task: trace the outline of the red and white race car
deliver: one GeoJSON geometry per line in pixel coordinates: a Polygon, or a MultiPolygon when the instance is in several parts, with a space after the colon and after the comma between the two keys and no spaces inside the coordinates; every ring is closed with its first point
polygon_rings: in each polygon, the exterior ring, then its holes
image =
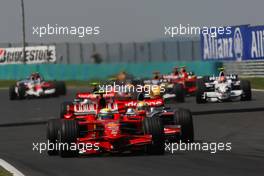
{"type": "Polygon", "coordinates": [[[22,80],[18,81],[15,85],[10,86],[9,91],[9,96],[10,100],[21,99],[23,99],[29,97],[41,97],[54,96],[65,95],[66,93],[66,87],[64,82],[54,81],[44,81],[44,79],[37,73],[32,73],[29,78],[22,80]]]}

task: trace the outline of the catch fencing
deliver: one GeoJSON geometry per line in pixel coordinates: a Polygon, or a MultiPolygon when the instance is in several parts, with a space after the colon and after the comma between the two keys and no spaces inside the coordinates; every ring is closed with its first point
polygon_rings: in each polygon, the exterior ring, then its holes
{"type": "MultiPolygon", "coordinates": [[[[50,45],[56,45],[56,55],[57,59],[56,63],[61,64],[87,64],[94,63],[93,55],[97,54],[100,55],[101,60],[102,58],[102,63],[133,63],[144,62],[167,61],[185,61],[200,60],[201,56],[200,42],[198,38],[195,38],[191,40],[163,41],[157,41],[138,43],[105,43],[47,43],[50,45]]],[[[0,43],[0,48],[15,47],[20,47],[23,45],[19,43],[0,43]]],[[[31,46],[48,45],[44,43],[28,43],[27,46],[31,46]]]]}
{"type": "Polygon", "coordinates": [[[228,73],[234,73],[239,75],[242,77],[264,77],[264,61],[258,60],[253,60],[253,61],[229,62],[224,62],[223,65],[228,73]]]}

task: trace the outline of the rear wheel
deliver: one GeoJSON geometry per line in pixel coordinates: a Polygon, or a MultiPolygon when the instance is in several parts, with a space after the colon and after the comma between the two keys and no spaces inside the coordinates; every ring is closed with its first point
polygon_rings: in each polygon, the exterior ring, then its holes
{"type": "Polygon", "coordinates": [[[9,99],[11,100],[15,100],[17,97],[15,90],[15,85],[13,85],[9,87],[9,99]]]}
{"type": "Polygon", "coordinates": [[[158,118],[145,118],[143,122],[143,130],[145,134],[148,134],[152,135],[152,143],[148,145],[147,144],[146,151],[149,154],[156,155],[160,155],[164,154],[165,146],[165,141],[164,128],[162,123],[160,119],[158,118]]]}
{"type": "Polygon", "coordinates": [[[250,81],[246,80],[241,80],[241,81],[240,85],[243,92],[241,96],[241,100],[244,101],[250,101],[252,98],[251,86],[250,81]]]}
{"type": "Polygon", "coordinates": [[[72,144],[76,144],[77,140],[78,135],[79,133],[79,129],[78,122],[74,120],[62,120],[60,124],[60,129],[58,133],[59,142],[61,145],[59,152],[60,156],[63,157],[74,157],[78,156],[78,151],[77,144],[76,146],[71,148],[72,144]]]}
{"type": "Polygon", "coordinates": [[[60,120],[58,119],[52,119],[47,122],[47,138],[49,141],[49,147],[48,154],[50,155],[54,155],[58,154],[58,150],[56,150],[55,146],[57,142],[58,138],[57,139],[58,135],[58,132],[60,124],[60,120]]]}
{"type": "Polygon", "coordinates": [[[181,127],[181,131],[180,140],[184,142],[193,142],[194,138],[194,133],[193,124],[192,115],[190,111],[185,109],[180,109],[176,111],[175,112],[174,117],[174,121],[176,125],[180,125],[181,127]]]}
{"type": "Polygon", "coordinates": [[[174,92],[176,96],[175,99],[177,102],[184,102],[185,100],[185,90],[183,85],[181,84],[175,84],[173,88],[173,92],[174,92]]]}
{"type": "Polygon", "coordinates": [[[203,79],[198,79],[197,81],[197,85],[196,98],[196,102],[199,104],[206,103],[206,99],[204,98],[204,94],[206,89],[205,84],[203,79]]]}

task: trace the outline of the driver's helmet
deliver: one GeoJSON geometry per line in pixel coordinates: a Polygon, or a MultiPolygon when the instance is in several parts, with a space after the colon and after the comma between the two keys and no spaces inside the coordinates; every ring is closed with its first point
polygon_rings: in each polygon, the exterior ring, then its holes
{"type": "Polygon", "coordinates": [[[114,114],[112,113],[110,109],[106,108],[102,108],[104,109],[101,109],[98,115],[99,120],[103,120],[112,119],[114,118],[114,114]]]}
{"type": "Polygon", "coordinates": [[[219,77],[225,76],[224,70],[223,72],[222,70],[219,74],[219,77]]]}
{"type": "Polygon", "coordinates": [[[161,92],[161,90],[160,86],[158,86],[154,88],[151,88],[150,95],[151,97],[155,97],[160,96],[161,92]]]}
{"type": "Polygon", "coordinates": [[[173,71],[173,75],[177,76],[178,75],[179,75],[178,67],[174,67],[173,71]]]}
{"type": "Polygon", "coordinates": [[[188,78],[188,73],[186,72],[186,68],[184,67],[182,67],[180,73],[181,71],[181,76],[184,78],[188,78]]]}
{"type": "Polygon", "coordinates": [[[127,77],[127,73],[125,71],[121,71],[117,76],[117,80],[120,81],[125,81],[127,77]]]}
{"type": "Polygon", "coordinates": [[[132,108],[128,108],[126,112],[126,115],[135,115],[136,113],[134,109],[132,108]]]}
{"type": "Polygon", "coordinates": [[[32,73],[30,77],[31,80],[35,81],[40,79],[41,78],[39,73],[35,72],[37,73],[32,73]]]}
{"type": "Polygon", "coordinates": [[[160,73],[159,71],[155,71],[154,73],[153,71],[153,79],[156,80],[160,79],[161,78],[160,73]]]}
{"type": "Polygon", "coordinates": [[[137,103],[137,105],[136,109],[139,113],[140,112],[144,111],[145,112],[149,110],[149,107],[147,103],[143,101],[141,101],[137,103]]]}
{"type": "Polygon", "coordinates": [[[184,67],[181,68],[181,73],[186,73],[186,68],[184,67]]]}
{"type": "Polygon", "coordinates": [[[220,76],[219,81],[221,83],[227,82],[226,81],[226,77],[224,76],[220,76]]]}

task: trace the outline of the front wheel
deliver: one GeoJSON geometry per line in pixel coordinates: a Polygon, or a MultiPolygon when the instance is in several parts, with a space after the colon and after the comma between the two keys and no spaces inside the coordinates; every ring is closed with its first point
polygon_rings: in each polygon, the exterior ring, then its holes
{"type": "Polygon", "coordinates": [[[48,154],[50,155],[54,155],[58,154],[58,151],[55,146],[57,142],[58,138],[58,132],[60,124],[60,120],[58,119],[52,119],[47,122],[47,138],[49,142],[49,147],[48,154]]]}
{"type": "Polygon", "coordinates": [[[77,138],[79,135],[79,126],[77,121],[73,120],[61,120],[60,127],[58,134],[59,143],[64,145],[60,148],[59,153],[61,157],[74,157],[78,156],[78,148],[76,147],[73,149],[71,148],[72,144],[76,144],[77,142],[77,138]]]}
{"type": "Polygon", "coordinates": [[[250,81],[246,80],[242,80],[240,84],[241,88],[243,92],[241,96],[241,100],[244,101],[250,101],[252,98],[251,86],[250,81]]]}
{"type": "Polygon", "coordinates": [[[205,83],[203,79],[199,79],[198,78],[197,83],[196,87],[197,85],[196,98],[196,102],[197,104],[201,104],[206,103],[206,99],[204,98],[204,94],[206,89],[205,87],[205,83]]]}
{"type": "Polygon", "coordinates": [[[174,121],[176,125],[180,125],[181,127],[181,131],[180,140],[184,142],[193,142],[194,138],[194,133],[193,122],[192,115],[190,111],[185,109],[178,109],[174,114],[174,121]]]}
{"type": "Polygon", "coordinates": [[[152,135],[152,143],[148,145],[147,144],[146,151],[149,154],[156,155],[160,155],[164,154],[165,146],[165,141],[164,128],[162,122],[159,118],[145,118],[143,122],[143,128],[144,134],[148,134],[152,135]]]}

